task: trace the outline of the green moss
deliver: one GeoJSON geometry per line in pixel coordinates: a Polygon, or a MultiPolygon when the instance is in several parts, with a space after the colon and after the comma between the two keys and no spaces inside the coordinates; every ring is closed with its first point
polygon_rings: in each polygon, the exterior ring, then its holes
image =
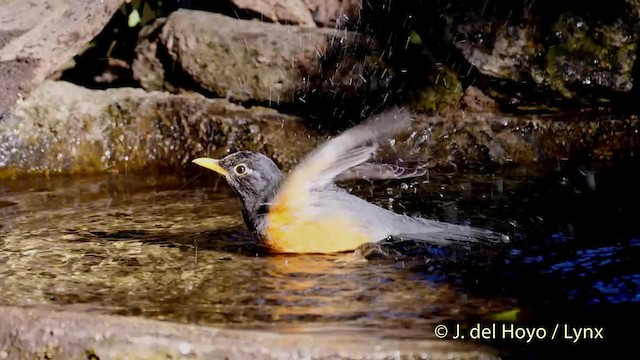
{"type": "MultiPolygon", "coordinates": [[[[546,70],[549,81],[549,86],[566,98],[573,98],[576,94],[567,88],[566,84],[570,75],[566,73],[574,73],[576,77],[582,77],[585,84],[604,82],[612,82],[607,77],[613,76],[617,77],[622,76],[631,79],[631,71],[635,57],[636,43],[617,46],[613,40],[622,30],[615,25],[602,26],[597,29],[602,36],[602,41],[596,41],[591,34],[589,26],[582,21],[573,17],[561,17],[554,25],[552,29],[563,41],[559,44],[548,49],[546,56],[546,70]],[[564,64],[572,68],[564,71],[557,67],[564,64]],[[609,75],[598,75],[598,72],[609,75]]],[[[616,87],[613,83],[608,87],[616,87]]]]}
{"type": "Polygon", "coordinates": [[[446,67],[442,67],[437,73],[433,85],[415,92],[413,98],[413,106],[416,111],[423,112],[443,112],[448,109],[457,107],[463,95],[463,91],[462,86],[458,80],[456,73],[446,67]]]}
{"type": "Polygon", "coordinates": [[[49,344],[47,344],[37,351],[34,358],[40,360],[45,360],[56,359],[61,353],[57,347],[53,345],[49,344]]]}

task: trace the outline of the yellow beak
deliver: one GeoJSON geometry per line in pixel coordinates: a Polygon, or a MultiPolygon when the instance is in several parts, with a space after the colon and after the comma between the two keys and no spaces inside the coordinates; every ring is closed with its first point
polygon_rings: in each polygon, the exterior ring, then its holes
{"type": "Polygon", "coordinates": [[[216,172],[220,174],[226,176],[230,174],[223,168],[219,165],[219,160],[208,158],[198,158],[194,160],[193,159],[193,163],[216,172]]]}

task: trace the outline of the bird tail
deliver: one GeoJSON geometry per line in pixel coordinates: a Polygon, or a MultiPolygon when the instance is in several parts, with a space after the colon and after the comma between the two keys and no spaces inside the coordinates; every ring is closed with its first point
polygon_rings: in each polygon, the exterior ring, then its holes
{"type": "Polygon", "coordinates": [[[413,231],[392,236],[397,239],[406,240],[422,241],[433,245],[442,246],[493,246],[510,242],[510,238],[506,235],[502,234],[486,229],[463,225],[452,224],[434,220],[418,219],[422,226],[418,231],[413,231]]]}

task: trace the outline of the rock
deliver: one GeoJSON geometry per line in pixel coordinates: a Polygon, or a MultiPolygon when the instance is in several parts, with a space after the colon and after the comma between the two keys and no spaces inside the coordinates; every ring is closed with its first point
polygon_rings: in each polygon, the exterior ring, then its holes
{"type": "Polygon", "coordinates": [[[458,43],[466,58],[484,74],[514,81],[532,81],[537,85],[547,86],[568,100],[574,98],[578,88],[605,88],[614,92],[630,92],[633,85],[632,69],[636,58],[636,43],[625,44],[621,39],[630,37],[631,33],[624,29],[625,24],[617,24],[606,27],[591,26],[582,19],[570,16],[560,18],[552,27],[554,45],[546,47],[539,43],[538,35],[534,27],[505,26],[496,30],[492,50],[473,42],[462,41],[458,43]],[[607,33],[610,39],[595,40],[592,34],[600,32],[607,33]]]}
{"type": "MultiPolygon", "coordinates": [[[[157,48],[143,37],[138,50],[139,55],[134,64],[135,78],[146,79],[140,82],[147,90],[159,90],[162,83],[168,82],[179,88],[193,89],[219,97],[241,102],[252,101],[268,104],[293,103],[296,97],[312,91],[321,91],[341,94],[341,99],[360,96],[384,87],[392,73],[386,70],[372,48],[376,48],[371,38],[355,33],[329,29],[297,27],[243,20],[201,11],[178,10],[170,15],[160,33],[157,48]],[[163,76],[149,59],[159,52],[160,61],[164,60],[163,76]]],[[[146,30],[144,34],[154,33],[146,30]]]]}
{"type": "MultiPolygon", "coordinates": [[[[628,0],[612,2],[589,2],[580,7],[569,1],[552,2],[540,1],[529,3],[525,6],[504,0],[472,2],[462,0],[423,2],[406,1],[387,8],[386,2],[366,2],[360,19],[384,40],[393,55],[386,61],[390,64],[411,64],[412,57],[404,51],[414,43],[425,48],[438,62],[453,69],[465,85],[474,84],[486,94],[499,101],[501,106],[517,110],[553,111],[559,109],[607,107],[623,102],[633,107],[636,55],[639,35],[640,7],[637,0],[628,0]]],[[[414,68],[406,67],[406,78],[413,78],[422,68],[419,63],[414,68]]]]}
{"type": "Polygon", "coordinates": [[[631,10],[634,14],[636,17],[640,18],[640,0],[625,0],[625,3],[627,3],[631,10]]]}
{"type": "Polygon", "coordinates": [[[451,111],[456,111],[459,107],[463,92],[461,85],[456,74],[452,70],[445,67],[441,67],[436,70],[430,85],[414,93],[412,104],[414,109],[421,112],[433,113],[436,112],[441,113],[451,111]]]}
{"type": "Polygon", "coordinates": [[[271,21],[306,26],[315,27],[315,23],[308,8],[304,4],[303,0],[231,0],[235,5],[241,9],[253,11],[262,15],[271,21]]]}
{"type": "Polygon", "coordinates": [[[545,65],[541,77],[534,73],[533,77],[538,83],[547,84],[567,98],[572,98],[578,94],[576,90],[582,87],[593,88],[604,88],[611,91],[627,93],[631,91],[633,86],[633,76],[632,71],[636,58],[636,43],[628,40],[635,36],[630,25],[620,21],[609,24],[600,24],[594,19],[584,19],[580,17],[569,14],[560,18],[553,26],[554,44],[546,49],[545,65]]]}
{"type": "Polygon", "coordinates": [[[466,88],[464,93],[463,100],[464,109],[468,111],[485,112],[485,113],[499,110],[496,103],[493,99],[482,92],[481,90],[474,86],[470,86],[466,88]]]}
{"type": "Polygon", "coordinates": [[[640,148],[634,137],[627,135],[640,132],[640,121],[635,117],[628,119],[594,118],[590,119],[569,119],[567,115],[551,116],[515,116],[484,111],[486,112],[463,112],[438,116],[416,115],[416,125],[410,138],[402,145],[408,148],[400,151],[407,154],[414,153],[415,158],[423,161],[427,158],[430,166],[445,167],[452,165],[456,167],[479,167],[495,164],[544,164],[551,165],[561,160],[607,160],[633,156],[640,148]]]}
{"type": "Polygon", "coordinates": [[[138,81],[143,88],[151,90],[166,90],[170,92],[175,92],[176,88],[169,82],[164,80],[166,77],[162,61],[160,60],[164,55],[162,51],[158,48],[158,37],[166,21],[166,18],[159,18],[149,25],[141,29],[135,51],[136,57],[132,65],[132,70],[135,80],[138,81]]]}
{"type": "Polygon", "coordinates": [[[302,0],[307,6],[311,13],[316,24],[325,27],[335,27],[342,28],[348,25],[354,25],[358,23],[359,19],[359,14],[362,7],[362,0],[302,0]]]}
{"type": "Polygon", "coordinates": [[[247,109],[222,99],[208,99],[196,94],[174,95],[129,88],[102,90],[90,90],[65,82],[45,81],[0,124],[0,177],[32,172],[57,173],[94,173],[104,171],[133,171],[157,167],[182,167],[193,158],[207,154],[221,156],[232,150],[247,149],[269,154],[286,169],[301,156],[315,146],[319,137],[305,127],[301,119],[280,114],[274,110],[256,107],[247,109]]]}
{"type": "MultiPolygon", "coordinates": [[[[62,173],[135,172],[166,168],[181,170],[193,158],[204,155],[219,156],[242,149],[262,152],[273,158],[286,171],[328,136],[311,129],[301,118],[280,114],[274,110],[258,107],[246,108],[221,99],[209,99],[197,94],[170,94],[129,88],[90,90],[65,82],[45,81],[0,124],[0,178],[30,173],[62,173]]],[[[640,122],[637,118],[616,120],[598,119],[587,121],[562,121],[548,117],[499,115],[493,112],[471,111],[435,116],[417,115],[414,127],[398,138],[396,150],[401,157],[427,163],[434,167],[449,166],[480,166],[505,163],[528,164],[543,162],[554,164],[560,159],[586,158],[605,160],[632,154],[640,147],[633,137],[627,135],[640,131],[640,122]]]]}
{"type": "MultiPolygon", "coordinates": [[[[443,9],[447,24],[445,41],[453,42],[469,63],[473,64],[480,73],[491,77],[510,81],[514,84],[528,83],[531,89],[539,88],[542,98],[551,99],[555,96],[561,99],[579,102],[589,98],[589,94],[613,98],[622,93],[629,93],[633,86],[633,67],[636,60],[636,45],[637,31],[634,27],[640,17],[622,2],[615,4],[595,3],[583,8],[573,8],[561,5],[552,8],[542,5],[517,9],[510,3],[502,1],[471,6],[462,1],[447,9],[443,9]]],[[[515,96],[504,94],[508,101],[527,102],[526,95],[519,99],[515,96]]]]}
{"type": "Polygon", "coordinates": [[[255,12],[261,20],[265,18],[274,22],[303,26],[314,27],[317,25],[323,27],[345,28],[347,26],[353,26],[357,24],[359,20],[359,15],[362,5],[362,0],[231,0],[238,8],[255,12]]]}
{"type": "Polygon", "coordinates": [[[123,0],[84,1],[80,0],[44,0],[36,2],[27,2],[19,0],[3,0],[0,4],[0,85],[0,118],[11,109],[17,100],[27,95],[31,89],[64,65],[100,32],[120,6],[123,0]]]}
{"type": "MultiPolygon", "coordinates": [[[[529,65],[530,60],[535,54],[536,49],[530,47],[532,39],[531,29],[523,28],[501,28],[496,30],[495,37],[489,46],[483,46],[483,42],[479,42],[472,40],[456,42],[456,47],[462,51],[466,59],[482,73],[494,77],[516,81],[522,80],[521,75],[521,70],[529,65]],[[475,49],[476,45],[480,49],[475,49]]],[[[464,34],[472,38],[473,34],[464,34]]],[[[470,26],[470,28],[475,28],[475,26],[470,26]]]]}
{"type": "Polygon", "coordinates": [[[485,345],[451,340],[406,340],[384,339],[367,334],[356,334],[345,332],[339,334],[323,333],[311,333],[306,329],[301,333],[251,330],[238,330],[181,324],[133,317],[115,316],[37,308],[0,307],[0,353],[11,359],[54,358],[78,359],[83,358],[114,359],[128,358],[143,359],[156,359],[160,358],[183,359],[251,358],[256,359],[374,359],[395,357],[441,359],[498,359],[498,352],[485,345]]]}

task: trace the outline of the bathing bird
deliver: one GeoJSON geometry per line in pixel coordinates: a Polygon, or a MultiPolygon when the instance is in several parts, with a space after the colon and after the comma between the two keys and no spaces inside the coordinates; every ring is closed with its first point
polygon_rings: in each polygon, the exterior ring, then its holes
{"type": "Polygon", "coordinates": [[[398,106],[378,114],[330,139],[311,152],[291,171],[285,175],[269,157],[255,152],[241,151],[230,154],[221,159],[203,157],[195,159],[194,163],[222,175],[239,198],[245,225],[272,253],[332,253],[352,251],[364,244],[391,239],[407,239],[423,241],[440,246],[445,246],[463,243],[472,244],[490,244],[509,241],[507,237],[486,229],[449,223],[397,213],[378,206],[350,193],[335,183],[343,180],[364,179],[372,180],[409,178],[424,175],[427,170],[369,161],[384,142],[390,140],[398,133],[411,127],[412,119],[410,113],[398,106]]]}

